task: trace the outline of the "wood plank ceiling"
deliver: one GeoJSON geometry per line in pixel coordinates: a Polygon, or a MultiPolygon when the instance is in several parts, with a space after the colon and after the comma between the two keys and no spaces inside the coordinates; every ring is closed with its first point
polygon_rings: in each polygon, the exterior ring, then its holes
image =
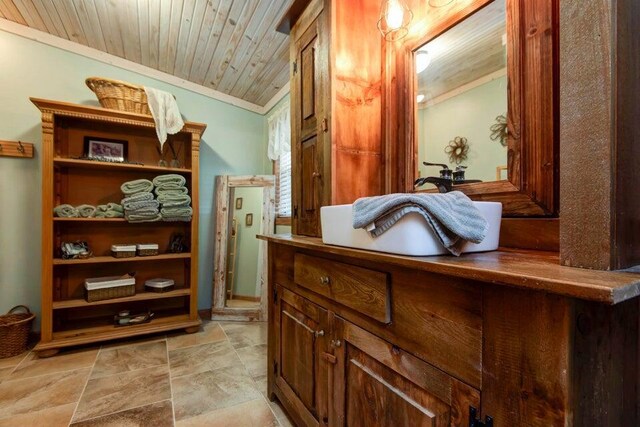
{"type": "Polygon", "coordinates": [[[292,0],[0,0],[0,17],[78,43],[103,51],[247,101],[263,107],[289,80],[288,37],[275,31],[279,19],[285,12],[292,0]]]}

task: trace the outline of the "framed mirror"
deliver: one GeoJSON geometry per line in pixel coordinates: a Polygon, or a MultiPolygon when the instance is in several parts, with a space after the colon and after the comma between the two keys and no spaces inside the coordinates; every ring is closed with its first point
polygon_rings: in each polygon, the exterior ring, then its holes
{"type": "MultiPolygon", "coordinates": [[[[414,51],[414,61],[416,65],[416,133],[418,166],[417,177],[437,176],[444,165],[448,169],[463,171],[467,182],[489,182],[496,181],[497,171],[508,169],[507,140],[508,131],[507,126],[507,59],[506,0],[496,0],[484,8],[420,47],[414,51]]],[[[416,188],[423,189],[431,185],[426,183],[416,188]]]]}
{"type": "Polygon", "coordinates": [[[270,175],[259,176],[219,176],[216,180],[216,228],[212,314],[212,320],[252,320],[261,321],[267,319],[267,251],[266,242],[256,239],[256,235],[273,233],[275,225],[275,177],[270,175]]]}
{"type": "Polygon", "coordinates": [[[400,42],[385,44],[385,90],[386,192],[439,191],[432,185],[413,187],[419,177],[439,177],[441,166],[425,166],[423,162],[442,164],[452,170],[466,165],[465,176],[467,182],[453,187],[476,200],[500,201],[503,205],[503,215],[507,217],[552,217],[558,214],[558,50],[558,16],[559,0],[455,0],[442,7],[432,7],[427,0],[407,0],[414,15],[408,36],[400,42]]]}

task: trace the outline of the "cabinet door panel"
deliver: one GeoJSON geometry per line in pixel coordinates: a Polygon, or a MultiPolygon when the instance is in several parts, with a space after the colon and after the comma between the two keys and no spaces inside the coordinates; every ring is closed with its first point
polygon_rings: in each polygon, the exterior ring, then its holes
{"type": "Polygon", "coordinates": [[[276,356],[275,383],[285,397],[283,402],[289,411],[296,412],[298,423],[308,426],[318,426],[326,418],[327,404],[327,369],[320,356],[326,349],[327,311],[307,300],[277,285],[278,298],[275,323],[276,337],[276,356]]]}
{"type": "Polygon", "coordinates": [[[315,323],[284,302],[282,310],[282,353],[287,356],[282,359],[282,377],[296,393],[306,407],[315,412],[314,392],[315,376],[314,343],[315,337],[313,327],[318,327],[315,323]]]}
{"type": "Polygon", "coordinates": [[[325,113],[326,96],[322,95],[327,86],[327,74],[328,48],[322,41],[323,37],[319,32],[325,23],[324,11],[317,17],[302,34],[294,34],[294,42],[291,49],[291,59],[294,63],[291,83],[292,171],[293,233],[312,236],[320,236],[320,207],[324,189],[323,167],[330,159],[324,159],[325,140],[329,135],[319,129],[325,113]]]}
{"type": "Polygon", "coordinates": [[[460,426],[469,420],[469,406],[479,407],[481,395],[478,391],[395,346],[332,314],[330,318],[336,363],[333,369],[329,424],[333,426],[452,426],[460,426]]]}

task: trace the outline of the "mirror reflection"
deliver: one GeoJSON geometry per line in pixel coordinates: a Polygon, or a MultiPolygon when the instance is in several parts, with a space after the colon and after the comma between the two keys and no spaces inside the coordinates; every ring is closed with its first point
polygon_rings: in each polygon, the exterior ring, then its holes
{"type": "Polygon", "coordinates": [[[464,178],[469,182],[507,180],[507,60],[506,11],[505,0],[497,0],[418,49],[414,52],[417,76],[416,111],[417,155],[419,166],[418,177],[437,177],[445,165],[448,169],[465,171],[464,178]],[[435,166],[426,166],[424,162],[435,163],[435,166]]]}
{"type": "Polygon", "coordinates": [[[260,270],[261,266],[260,247],[260,241],[256,238],[262,228],[263,208],[263,187],[236,187],[229,190],[229,224],[227,244],[226,305],[230,308],[257,309],[260,305],[260,270]]]}

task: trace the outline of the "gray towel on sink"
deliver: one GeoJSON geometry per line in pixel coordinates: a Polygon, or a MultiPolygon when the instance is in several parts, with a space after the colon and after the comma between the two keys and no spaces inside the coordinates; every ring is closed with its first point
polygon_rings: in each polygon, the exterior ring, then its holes
{"type": "Polygon", "coordinates": [[[403,217],[409,213],[415,212],[422,215],[438,237],[445,248],[455,255],[460,255],[460,247],[467,241],[480,244],[488,232],[488,223],[480,212],[466,195],[458,191],[448,193],[440,194],[394,194],[358,199],[353,206],[353,227],[366,229],[375,237],[379,236],[385,232],[403,217]]]}

